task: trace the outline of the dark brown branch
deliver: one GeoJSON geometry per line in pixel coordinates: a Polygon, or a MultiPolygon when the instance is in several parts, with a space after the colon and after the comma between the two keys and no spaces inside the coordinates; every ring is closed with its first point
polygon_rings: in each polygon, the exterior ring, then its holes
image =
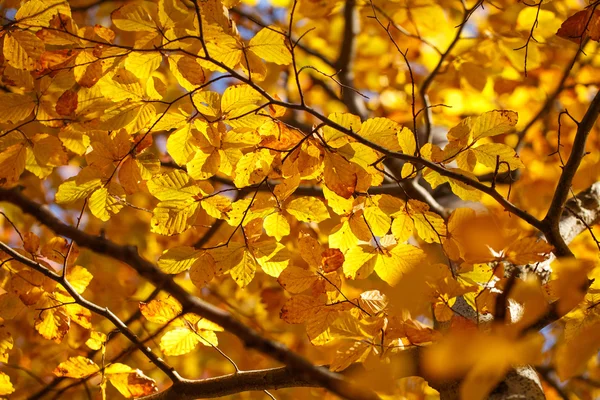
{"type": "Polygon", "coordinates": [[[560,222],[564,207],[570,192],[573,179],[585,154],[585,148],[588,137],[597,120],[600,113],[600,90],[592,101],[578,127],[569,158],[564,166],[552,200],[544,220],[542,221],[545,226],[544,232],[549,242],[555,246],[557,256],[572,256],[572,252],[570,251],[563,238],[560,231],[560,222]]]}
{"type": "Polygon", "coordinates": [[[217,324],[236,336],[244,343],[245,347],[254,349],[288,366],[298,375],[314,381],[320,386],[327,389],[343,398],[360,400],[367,399],[380,399],[374,392],[357,386],[346,380],[340,375],[314,365],[304,358],[291,351],[281,343],[270,340],[264,337],[238,320],[229,313],[192,295],[179,285],[168,275],[159,270],[155,265],[139,255],[136,246],[121,246],[103,237],[91,235],[65,224],[38,204],[28,199],[17,190],[0,189],[0,201],[7,201],[17,206],[24,212],[32,216],[59,235],[67,237],[73,240],[80,246],[123,262],[131,266],[143,277],[170,294],[181,303],[184,312],[192,312],[217,324]]]}
{"type": "Polygon", "coordinates": [[[282,367],[270,369],[249,371],[241,371],[237,373],[211,378],[199,380],[186,380],[177,384],[162,392],[141,398],[141,400],[191,400],[199,398],[211,398],[220,397],[247,391],[258,391],[287,388],[296,387],[318,387],[319,384],[298,374],[292,369],[288,367],[282,367]]]}

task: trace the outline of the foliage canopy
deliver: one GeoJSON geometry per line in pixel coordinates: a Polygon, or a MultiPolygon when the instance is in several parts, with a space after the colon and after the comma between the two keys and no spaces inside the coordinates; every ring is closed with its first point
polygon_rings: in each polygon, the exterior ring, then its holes
{"type": "Polygon", "coordinates": [[[316,398],[322,395],[352,399],[421,398],[592,398],[600,396],[599,249],[597,225],[600,220],[600,143],[595,121],[600,113],[598,41],[600,37],[600,2],[480,0],[176,0],[130,1],[1,0],[0,5],[0,219],[0,395],[15,398],[114,398],[185,399],[228,396],[232,398],[316,398]]]}

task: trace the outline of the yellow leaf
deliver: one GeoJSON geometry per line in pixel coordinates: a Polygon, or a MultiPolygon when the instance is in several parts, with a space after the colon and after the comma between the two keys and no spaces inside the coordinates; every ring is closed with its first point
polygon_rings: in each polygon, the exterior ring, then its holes
{"type": "Polygon", "coordinates": [[[78,379],[87,377],[99,371],[99,367],[91,360],[82,356],[70,357],[67,361],[66,361],[59,364],[53,371],[54,374],[59,377],[66,377],[78,379]]]}
{"type": "Polygon", "coordinates": [[[374,269],[378,276],[383,280],[392,286],[395,286],[401,279],[404,274],[419,267],[425,258],[425,254],[423,250],[414,246],[406,244],[398,244],[390,251],[388,256],[384,254],[379,255],[374,269]]]}
{"type": "MultiPolygon", "coordinates": [[[[423,176],[428,183],[434,188],[444,183],[449,183],[452,190],[457,196],[466,201],[474,201],[476,202],[480,200],[482,196],[481,192],[459,181],[440,175],[439,173],[428,168],[424,169],[423,176]]],[[[452,168],[448,168],[450,171],[455,172],[468,177],[477,182],[477,178],[472,174],[466,171],[452,168]]]]}
{"type": "Polygon", "coordinates": [[[269,26],[262,29],[250,40],[249,45],[250,50],[259,57],[269,62],[272,62],[281,65],[286,65],[290,64],[292,60],[291,53],[285,44],[285,35],[277,26],[269,26]]]}
{"type": "Polygon", "coordinates": [[[342,371],[354,363],[363,359],[371,351],[371,346],[367,342],[359,341],[352,342],[346,342],[337,348],[335,357],[330,366],[330,370],[335,372],[342,371]]]}
{"type": "Polygon", "coordinates": [[[234,184],[239,188],[254,184],[261,182],[270,171],[275,156],[267,149],[262,149],[257,151],[245,154],[239,161],[236,166],[234,184]]]}
{"type": "Polygon", "coordinates": [[[441,243],[441,239],[445,238],[446,232],[446,227],[443,218],[433,212],[427,211],[421,212],[411,213],[413,224],[420,238],[429,243],[441,243]]]}
{"type": "Polygon", "coordinates": [[[8,395],[14,392],[15,390],[11,382],[10,381],[10,377],[6,374],[2,372],[0,372],[0,395],[8,395]]]}
{"type": "Polygon", "coordinates": [[[268,236],[275,237],[279,242],[284,237],[290,234],[290,227],[288,222],[286,218],[279,212],[268,215],[264,220],[263,226],[268,236]]]}
{"type": "MultiPolygon", "coordinates": [[[[475,152],[473,149],[469,149],[459,154],[456,158],[456,162],[459,168],[466,171],[473,172],[474,169],[477,163],[477,157],[475,152]]],[[[506,166],[504,168],[506,171],[506,166]]],[[[495,157],[494,162],[495,164],[495,157]]]]}
{"type": "Polygon", "coordinates": [[[192,100],[194,105],[198,111],[203,115],[210,117],[216,117],[220,116],[220,105],[221,99],[219,93],[210,91],[196,91],[192,96],[192,100]]]}
{"type": "Polygon", "coordinates": [[[309,222],[321,222],[329,218],[330,216],[324,203],[319,199],[312,197],[298,197],[287,204],[285,208],[287,212],[294,216],[298,221],[309,222]]]}
{"type": "Polygon", "coordinates": [[[218,173],[221,159],[219,152],[215,150],[207,153],[201,150],[197,150],[193,158],[187,163],[186,167],[190,176],[195,179],[200,180],[206,180],[218,173]]]}
{"type": "Polygon", "coordinates": [[[0,325],[0,362],[7,363],[9,355],[9,351],[13,348],[14,342],[11,334],[4,325],[0,325]]]}
{"type": "Polygon", "coordinates": [[[121,30],[135,32],[143,31],[150,32],[155,32],[157,28],[152,16],[148,10],[138,2],[133,4],[127,4],[112,12],[111,18],[115,26],[121,30]]]}
{"type": "Polygon", "coordinates": [[[187,328],[176,328],[163,335],[160,341],[160,347],[165,355],[176,356],[186,354],[192,351],[201,340],[197,333],[187,328]]]}
{"type": "Polygon", "coordinates": [[[349,279],[365,279],[373,272],[377,258],[376,259],[377,249],[369,245],[352,246],[344,255],[345,260],[343,266],[344,275],[349,279]]]}
{"type": "Polygon", "coordinates": [[[300,293],[308,289],[318,280],[319,276],[312,270],[294,266],[289,266],[279,275],[278,281],[282,287],[291,293],[300,293]]]}
{"type": "Polygon", "coordinates": [[[553,299],[557,299],[557,314],[562,316],[574,308],[584,299],[589,283],[588,275],[594,268],[594,261],[584,259],[566,258],[561,258],[556,260],[552,264],[552,279],[547,286],[547,290],[553,299]]]}
{"type": "Polygon", "coordinates": [[[179,22],[185,19],[188,15],[188,9],[178,0],[160,0],[158,4],[158,18],[162,27],[165,29],[169,29],[174,27],[179,22]]]}
{"type": "Polygon", "coordinates": [[[166,250],[160,257],[158,261],[158,267],[164,272],[170,274],[177,274],[185,271],[191,268],[194,263],[199,259],[203,252],[192,247],[183,246],[181,247],[176,247],[166,250]]]}
{"type": "Polygon", "coordinates": [[[396,215],[392,223],[391,228],[392,233],[394,237],[399,243],[406,242],[412,236],[414,227],[413,220],[407,213],[401,213],[396,215]]]}
{"type": "Polygon", "coordinates": [[[347,160],[358,165],[364,169],[369,170],[375,168],[371,165],[378,161],[379,157],[376,152],[364,144],[358,143],[352,142],[354,143],[349,143],[341,147],[337,150],[337,154],[341,155],[343,157],[347,160]]]}
{"type": "Polygon", "coordinates": [[[286,322],[292,324],[302,323],[309,319],[313,316],[323,307],[318,299],[312,296],[302,295],[297,295],[287,300],[281,311],[280,317],[286,322]]]}
{"type": "Polygon", "coordinates": [[[513,111],[503,110],[495,110],[484,113],[479,116],[469,117],[463,120],[460,124],[453,128],[448,133],[449,140],[459,140],[471,135],[473,142],[486,137],[494,136],[506,133],[512,130],[517,123],[518,119],[517,113],[513,111]]]}
{"type": "Polygon", "coordinates": [[[193,129],[193,124],[185,124],[179,129],[169,135],[166,146],[168,153],[178,165],[185,165],[190,161],[196,152],[197,148],[194,144],[195,141],[192,129],[193,129]]]}
{"type": "Polygon", "coordinates": [[[104,187],[95,191],[89,198],[89,207],[93,215],[103,221],[108,221],[111,217],[119,212],[125,205],[109,192],[108,188],[104,187]]]}
{"type": "Polygon", "coordinates": [[[201,207],[205,210],[207,214],[215,218],[222,219],[226,219],[226,213],[232,210],[231,201],[230,199],[224,196],[220,195],[213,195],[215,196],[208,197],[201,200],[201,207]]]}
{"type": "Polygon", "coordinates": [[[386,148],[392,151],[401,151],[402,149],[399,141],[401,132],[408,129],[402,128],[400,124],[387,118],[372,118],[363,122],[359,132],[358,132],[361,136],[370,141],[386,148]]]}
{"type": "Polygon", "coordinates": [[[49,308],[41,312],[34,325],[35,329],[39,332],[41,336],[49,340],[53,340],[58,343],[60,343],[68,331],[70,326],[70,321],[64,310],[60,307],[56,307],[58,305],[56,301],[50,300],[45,300],[45,307],[53,307],[55,308],[49,308]]]}
{"type": "Polygon", "coordinates": [[[466,376],[460,387],[461,398],[478,399],[486,399],[490,392],[502,379],[507,371],[512,367],[530,364],[538,364],[541,360],[541,354],[544,338],[536,332],[516,339],[502,332],[490,334],[471,329],[457,332],[448,336],[438,343],[427,348],[424,355],[423,362],[426,373],[435,379],[445,380],[466,376]]]}
{"type": "MultiPolygon", "coordinates": [[[[351,227],[349,221],[345,221],[341,224],[340,224],[333,228],[332,232],[329,237],[329,246],[340,249],[343,252],[353,248],[358,242],[360,240],[357,236],[359,232],[354,232],[351,227]]],[[[371,240],[370,236],[368,240],[371,240]]]]}
{"type": "Polygon", "coordinates": [[[23,311],[26,309],[26,305],[22,302],[18,294],[9,292],[4,294],[0,295],[0,317],[6,320],[12,320],[23,311]]]}
{"type": "Polygon", "coordinates": [[[61,141],[64,147],[73,152],[79,155],[83,155],[87,149],[90,144],[90,140],[88,136],[83,132],[74,129],[73,125],[69,125],[69,126],[62,130],[58,133],[58,137],[61,141]]]}
{"type": "Polygon", "coordinates": [[[281,273],[289,264],[290,255],[288,249],[282,244],[274,240],[271,239],[253,243],[251,249],[253,255],[256,261],[265,273],[273,277],[277,278],[281,273]]]}
{"type": "Polygon", "coordinates": [[[106,368],[104,372],[105,375],[114,387],[126,398],[136,398],[146,396],[158,392],[158,388],[154,380],[144,375],[141,370],[137,369],[134,370],[126,365],[118,363],[113,363],[106,368]]]}
{"type": "Polygon", "coordinates": [[[151,194],[162,201],[173,201],[177,200],[184,201],[190,200],[201,192],[201,188],[195,184],[186,172],[179,170],[174,170],[166,174],[159,175],[155,177],[147,183],[148,189],[151,194]]]}
{"type": "MultiPolygon", "coordinates": [[[[361,129],[361,122],[360,117],[349,113],[333,113],[328,116],[329,119],[347,129],[357,132],[361,129]]],[[[348,138],[345,133],[326,125],[323,129],[323,137],[329,146],[336,148],[338,148],[348,143],[348,138]]]]}
{"type": "Polygon", "coordinates": [[[154,71],[162,64],[162,54],[159,52],[137,52],[133,51],[127,56],[124,63],[125,68],[137,77],[141,79],[146,79],[151,76],[154,71]]]}
{"type": "Polygon", "coordinates": [[[235,282],[242,288],[246,286],[251,282],[254,277],[257,267],[256,258],[255,260],[254,255],[244,248],[242,252],[242,255],[237,264],[230,269],[230,273],[235,282]]]}
{"type": "Polygon", "coordinates": [[[333,325],[340,316],[341,313],[334,307],[321,307],[321,308],[312,313],[306,324],[306,331],[311,343],[317,346],[321,346],[329,343],[334,340],[333,325]]]}
{"type": "Polygon", "coordinates": [[[205,346],[218,346],[218,340],[217,336],[213,331],[207,330],[200,330],[200,328],[196,333],[199,337],[200,339],[200,343],[204,345],[205,346]]]}
{"type": "Polygon", "coordinates": [[[391,222],[391,217],[386,214],[376,205],[364,207],[364,216],[367,223],[375,236],[383,237],[387,234],[390,228],[391,222]]]}
{"type": "MultiPolygon", "coordinates": [[[[243,46],[239,39],[227,34],[222,33],[206,44],[210,57],[230,68],[236,68],[242,59],[243,54],[242,50],[243,46]]],[[[218,70],[222,70],[219,67],[218,70]]]]}
{"type": "Polygon", "coordinates": [[[202,288],[214,278],[216,271],[216,267],[215,262],[211,255],[207,253],[203,253],[200,257],[197,262],[193,264],[189,271],[189,275],[190,279],[195,286],[199,288],[202,288]]]}
{"type": "Polygon", "coordinates": [[[340,196],[325,185],[323,185],[322,188],[324,196],[327,201],[327,204],[336,214],[341,215],[347,214],[351,212],[353,207],[354,201],[353,197],[345,198],[340,196]]]}
{"type": "Polygon", "coordinates": [[[0,122],[4,123],[6,122],[17,123],[29,116],[34,109],[35,105],[34,99],[30,95],[11,93],[0,93],[0,122]]]}
{"type": "Polygon", "coordinates": [[[17,26],[24,28],[29,28],[33,30],[40,29],[40,27],[47,27],[50,25],[50,21],[58,14],[70,17],[71,13],[69,5],[66,0],[30,0],[23,4],[18,10],[15,16],[15,20],[18,21],[17,26]]]}
{"type": "Polygon", "coordinates": [[[177,80],[178,83],[188,91],[193,91],[206,82],[206,78],[207,74],[197,60],[197,59],[187,55],[173,55],[168,58],[170,70],[177,80]]]}
{"type": "Polygon", "coordinates": [[[64,305],[64,309],[66,313],[70,320],[85,329],[88,330],[92,328],[91,322],[92,316],[91,311],[78,304],[73,303],[73,298],[69,296],[63,296],[59,293],[55,293],[56,298],[60,300],[63,303],[71,303],[64,305]]]}
{"type": "MultiPolygon", "coordinates": [[[[63,237],[52,237],[41,249],[41,254],[45,257],[51,260],[62,264],[64,262],[64,258],[70,246],[68,241],[63,237]]],[[[70,260],[76,259],[79,252],[76,245],[74,243],[71,249],[70,260]]]]}
{"type": "Polygon", "coordinates": [[[39,60],[44,49],[44,42],[33,34],[27,31],[13,31],[8,33],[4,37],[4,43],[3,52],[8,64],[17,69],[32,71],[39,67],[39,60]]]}
{"type": "Polygon", "coordinates": [[[195,221],[199,210],[199,203],[195,200],[191,198],[186,200],[171,200],[158,203],[154,209],[151,222],[152,232],[170,236],[176,234],[181,233],[190,228],[195,221]]]}
{"type": "Polygon", "coordinates": [[[545,241],[535,237],[524,237],[511,243],[504,251],[505,258],[512,263],[518,265],[524,265],[530,263],[540,262],[545,260],[553,249],[553,247],[545,241]]]}
{"type": "Polygon", "coordinates": [[[103,76],[97,83],[103,95],[115,102],[126,100],[140,100],[144,99],[145,93],[139,79],[136,75],[124,68],[120,68],[103,76]]]}
{"type": "Polygon", "coordinates": [[[24,170],[26,165],[26,159],[27,151],[23,143],[17,143],[4,150],[0,155],[0,186],[11,185],[19,180],[20,176],[24,170]]]}
{"type": "Polygon", "coordinates": [[[416,153],[416,145],[415,134],[409,129],[403,126],[401,130],[398,134],[398,140],[404,154],[413,155],[416,153]]]}
{"type": "Polygon", "coordinates": [[[554,363],[558,377],[564,381],[583,372],[589,359],[596,354],[600,345],[600,322],[597,321],[586,326],[578,333],[577,338],[573,340],[569,340],[559,344],[556,351],[554,363]]]}
{"type": "Polygon", "coordinates": [[[69,179],[60,185],[56,194],[55,199],[58,204],[68,204],[87,197],[102,186],[102,179],[103,175],[101,171],[92,167],[86,167],[80,172],[78,176],[69,179]]]}
{"type": "Polygon", "coordinates": [[[229,86],[224,92],[221,99],[221,109],[223,114],[230,117],[241,114],[240,110],[247,110],[248,106],[254,107],[256,103],[260,101],[262,97],[255,89],[250,86],[245,84],[229,86]]]}
{"type": "Polygon", "coordinates": [[[64,151],[60,140],[54,136],[51,136],[47,134],[37,134],[30,140],[33,144],[33,148],[27,148],[27,153],[26,168],[37,176],[42,179],[48,176],[53,171],[53,167],[60,166],[66,164],[68,160],[67,154],[64,151]]]}
{"type": "Polygon", "coordinates": [[[163,299],[153,300],[148,303],[140,302],[139,307],[142,314],[146,319],[153,323],[164,324],[169,323],[182,313],[182,308],[180,303],[172,297],[168,297],[163,299]]]}
{"type": "Polygon", "coordinates": [[[90,331],[90,337],[85,343],[90,349],[95,350],[99,350],[103,347],[107,340],[107,335],[101,332],[96,331],[92,331],[91,333],[90,331]]]}
{"type": "Polygon", "coordinates": [[[71,286],[75,289],[77,293],[83,293],[93,278],[93,276],[88,270],[81,266],[77,265],[68,268],[66,277],[71,286]]]}
{"type": "Polygon", "coordinates": [[[514,149],[506,145],[498,143],[492,143],[479,146],[472,149],[471,150],[477,158],[478,162],[486,166],[494,169],[498,166],[498,172],[504,172],[508,170],[508,168],[513,171],[519,168],[524,168],[524,165],[519,158],[514,149]]]}

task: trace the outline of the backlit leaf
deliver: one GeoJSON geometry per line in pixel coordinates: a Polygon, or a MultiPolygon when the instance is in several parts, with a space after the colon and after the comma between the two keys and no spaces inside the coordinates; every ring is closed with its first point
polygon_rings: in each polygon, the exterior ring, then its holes
{"type": "Polygon", "coordinates": [[[99,367],[91,360],[85,357],[81,356],[71,357],[66,361],[61,363],[55,368],[53,372],[56,376],[60,377],[79,378],[84,378],[99,371],[99,367]]]}
{"type": "Polygon", "coordinates": [[[299,197],[289,202],[285,208],[287,212],[291,214],[300,221],[307,222],[320,222],[329,218],[330,216],[324,204],[320,199],[309,197],[299,197]]]}

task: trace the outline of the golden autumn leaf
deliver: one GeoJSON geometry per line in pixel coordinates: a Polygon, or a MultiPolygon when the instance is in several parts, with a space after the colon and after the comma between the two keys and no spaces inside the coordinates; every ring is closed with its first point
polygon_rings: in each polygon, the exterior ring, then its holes
{"type": "Polygon", "coordinates": [[[177,316],[181,314],[182,310],[181,304],[176,300],[171,297],[166,297],[168,298],[157,300],[153,300],[149,303],[141,302],[139,306],[142,314],[145,318],[151,322],[163,324],[173,321],[177,316]]]}
{"type": "Polygon", "coordinates": [[[118,363],[113,363],[105,369],[104,373],[113,386],[126,398],[135,398],[152,394],[158,391],[158,388],[155,381],[143,374],[141,370],[132,368],[126,365],[118,363]]]}
{"type": "Polygon", "coordinates": [[[250,50],[259,57],[267,61],[282,65],[290,64],[292,60],[291,54],[285,43],[285,35],[279,28],[270,26],[262,29],[250,40],[248,45],[250,50]]]}
{"type": "Polygon", "coordinates": [[[290,201],[285,208],[286,211],[295,217],[298,221],[309,222],[320,222],[330,217],[329,213],[321,200],[315,198],[305,197],[300,197],[290,201]]]}
{"type": "Polygon", "coordinates": [[[83,378],[96,373],[99,371],[99,367],[91,360],[85,357],[81,356],[72,357],[65,361],[61,363],[54,369],[53,373],[57,376],[62,377],[79,378],[83,378]]]}
{"type": "Polygon", "coordinates": [[[197,333],[187,328],[177,328],[170,331],[163,335],[160,341],[160,345],[161,349],[166,355],[175,356],[186,354],[193,350],[202,339],[197,333]]]}
{"type": "Polygon", "coordinates": [[[10,377],[6,374],[2,372],[0,372],[0,395],[8,395],[12,394],[15,390],[15,389],[10,380],[10,377]]]}

